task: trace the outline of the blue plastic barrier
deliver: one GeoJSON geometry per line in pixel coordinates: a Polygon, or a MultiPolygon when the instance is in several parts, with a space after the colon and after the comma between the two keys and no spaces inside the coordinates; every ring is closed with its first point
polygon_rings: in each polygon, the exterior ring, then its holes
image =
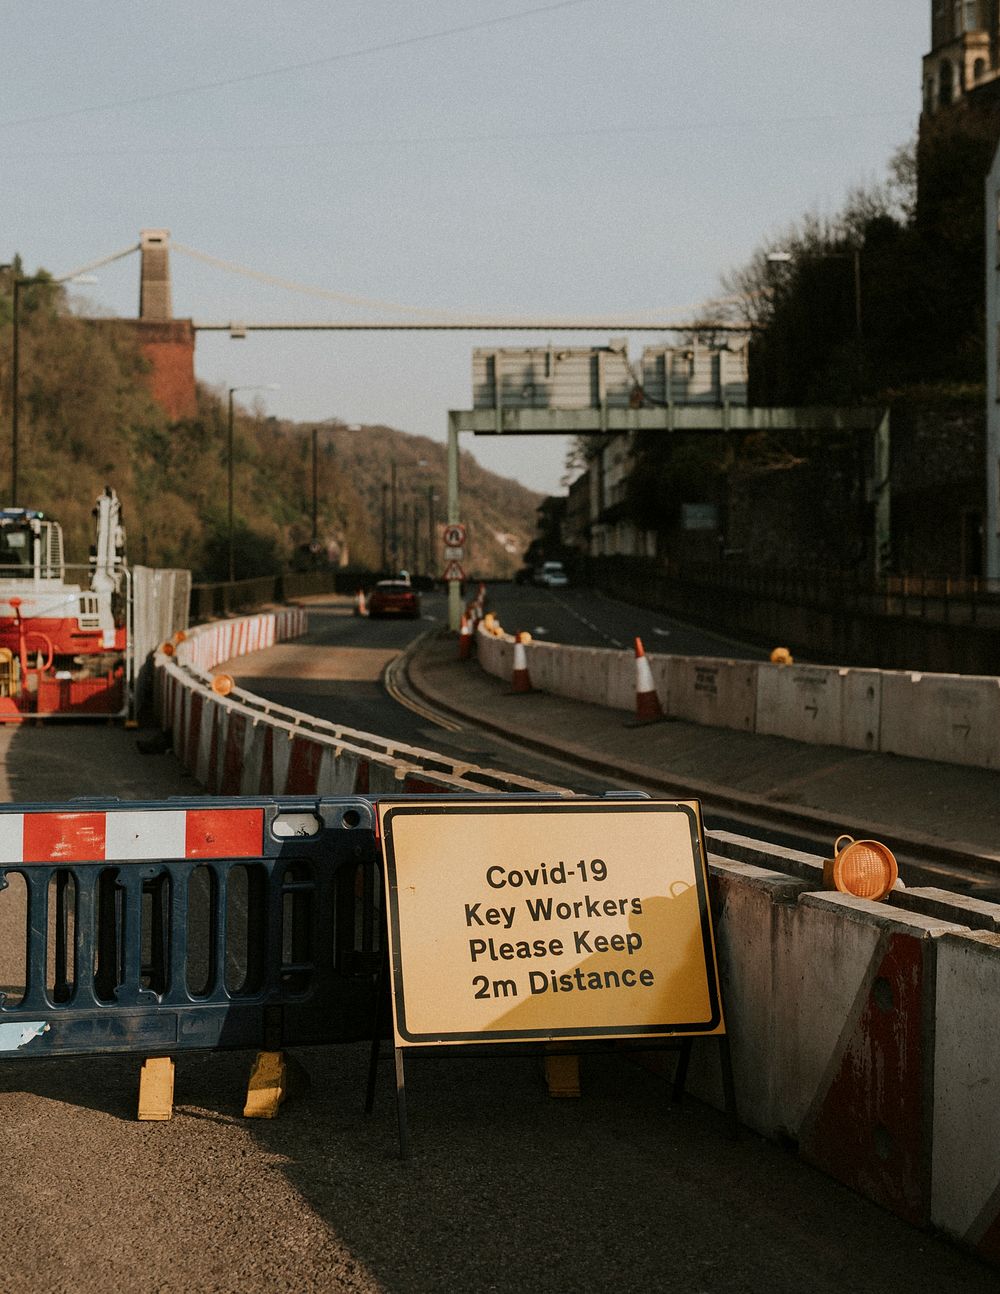
{"type": "Polygon", "coordinates": [[[145,803],[78,801],[58,806],[17,806],[0,809],[0,1053],[8,1056],[132,1051],[146,1056],[199,1048],[267,1048],[371,1037],[381,950],[380,873],[372,802],[362,797],[198,799],[145,803]]]}

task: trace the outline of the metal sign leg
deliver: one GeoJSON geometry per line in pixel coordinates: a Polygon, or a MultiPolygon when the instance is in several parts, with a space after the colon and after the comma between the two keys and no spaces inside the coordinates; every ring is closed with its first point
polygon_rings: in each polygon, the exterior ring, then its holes
{"type": "Polygon", "coordinates": [[[376,1004],[374,1013],[373,1036],[370,1052],[365,1109],[365,1115],[370,1116],[373,1111],[382,1033],[387,1015],[386,1009],[389,995],[389,979],[388,956],[387,950],[380,963],[376,986],[376,1004]]]}
{"type": "Polygon", "coordinates": [[[719,1052],[727,1120],[728,1134],[732,1140],[737,1140],[739,1135],[739,1124],[729,1038],[725,1033],[718,1036],[719,1052]]]}
{"type": "Polygon", "coordinates": [[[671,1099],[673,1103],[680,1103],[683,1097],[693,1041],[692,1037],[685,1037],[681,1043],[672,1088],[671,1099]]]}
{"type": "Polygon", "coordinates": [[[403,1049],[396,1047],[395,1053],[397,1116],[400,1151],[400,1158],[404,1160],[411,1158],[406,1112],[403,1049]]]}

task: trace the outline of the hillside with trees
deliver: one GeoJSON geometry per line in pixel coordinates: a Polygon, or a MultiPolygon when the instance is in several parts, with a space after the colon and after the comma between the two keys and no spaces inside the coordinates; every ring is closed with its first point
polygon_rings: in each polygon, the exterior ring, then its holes
{"type": "MultiPolygon", "coordinates": [[[[152,398],[145,383],[146,363],[127,324],[75,317],[58,285],[42,283],[20,289],[19,504],[43,509],[64,524],[68,561],[85,561],[92,531],[91,507],[106,483],[114,486],[123,500],[130,561],[191,568],[200,581],[227,577],[227,392],[199,387],[197,417],[172,423],[152,398]]],[[[234,421],[234,507],[237,578],[268,574],[296,565],[326,563],[379,570],[383,553],[392,565],[392,477],[395,463],[396,565],[426,570],[432,507],[438,532],[446,510],[446,453],[444,444],[379,425],[349,429],[334,416],[320,424],[283,422],[237,402],[234,421]],[[318,553],[305,552],[312,535],[312,432],[318,427],[317,523],[318,553]]],[[[470,570],[487,579],[510,576],[531,536],[540,494],[483,469],[468,452],[461,455],[460,488],[469,534],[470,570]]],[[[12,308],[8,275],[0,275],[0,503],[9,504],[10,465],[12,308]]]]}

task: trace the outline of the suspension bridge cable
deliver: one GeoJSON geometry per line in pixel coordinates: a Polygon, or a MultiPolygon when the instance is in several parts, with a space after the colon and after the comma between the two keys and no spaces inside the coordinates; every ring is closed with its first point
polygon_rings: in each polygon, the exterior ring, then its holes
{"type": "Polygon", "coordinates": [[[68,281],[92,270],[114,262],[140,250],[140,244],[136,243],[125,248],[85,264],[68,273],[53,278],[53,282],[60,283],[68,281]]]}
{"type": "MultiPolygon", "coordinates": [[[[380,310],[410,315],[423,320],[441,321],[442,325],[480,329],[496,326],[508,330],[522,327],[527,331],[540,327],[538,318],[499,315],[495,316],[473,315],[445,309],[421,307],[374,299],[355,294],[303,284],[232,262],[172,241],[170,249],[208,265],[289,291],[373,310],[380,310]]],[[[573,325],[588,328],[627,328],[628,324],[671,330],[675,325],[663,315],[677,313],[682,307],[674,306],[665,311],[656,310],[632,312],[617,317],[603,315],[598,318],[545,316],[545,327],[573,329],[573,325]]],[[[738,297],[718,297],[682,308],[687,311],[709,309],[742,299],[738,297]]],[[[688,325],[676,324],[681,329],[688,325]]]]}

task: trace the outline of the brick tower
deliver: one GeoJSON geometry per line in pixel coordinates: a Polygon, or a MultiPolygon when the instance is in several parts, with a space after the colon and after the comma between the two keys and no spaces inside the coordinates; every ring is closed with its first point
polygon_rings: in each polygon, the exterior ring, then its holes
{"type": "Polygon", "coordinates": [[[194,331],[190,319],[173,319],[169,251],[170,231],[163,229],[147,229],[140,232],[141,260],[139,318],[134,324],[140,348],[150,365],[148,380],[153,397],[173,420],[195,416],[197,410],[194,368],[194,331]]]}
{"type": "Polygon", "coordinates": [[[923,113],[928,116],[954,105],[1000,77],[1000,0],[931,0],[931,51],[923,58],[923,113]]]}

